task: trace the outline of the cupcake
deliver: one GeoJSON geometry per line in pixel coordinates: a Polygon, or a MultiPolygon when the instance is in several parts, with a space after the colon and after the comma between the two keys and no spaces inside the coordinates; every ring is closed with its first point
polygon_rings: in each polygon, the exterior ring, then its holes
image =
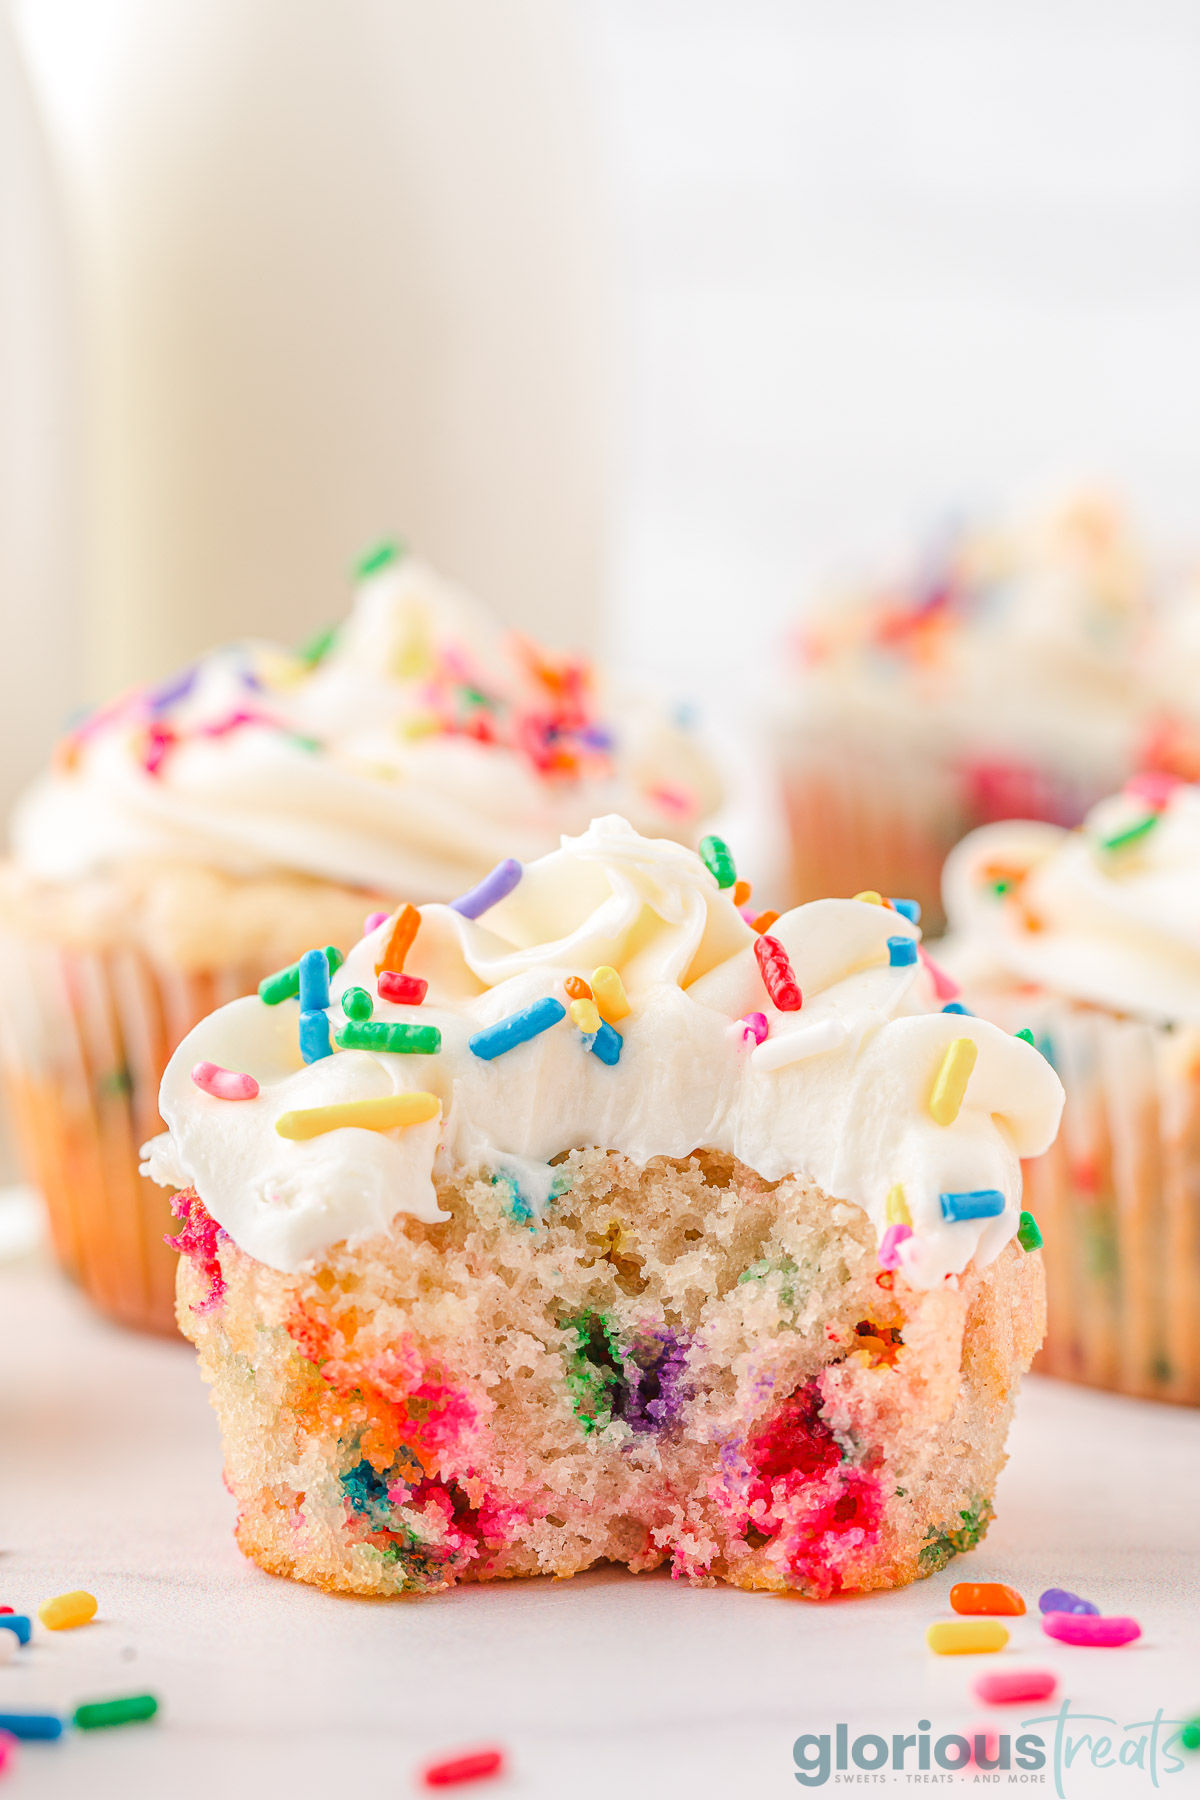
{"type": "Polygon", "coordinates": [[[376,1595],[432,1591],[465,1579],[579,1572],[602,1559],[706,1581],[814,1595],[898,1585],[934,1571],[985,1532],[1019,1379],[1043,1335],[1043,1275],[1021,1214],[1021,1161],[1052,1141],[1063,1097],[1051,1065],[1020,1037],[939,1006],[907,912],[861,900],[819,900],[754,930],[727,846],[709,836],[698,854],[609,816],[529,866],[509,858],[466,897],[397,912],[371,929],[332,976],[319,947],[276,986],[220,1008],[191,1032],[168,1064],[160,1100],[168,1131],[147,1148],[147,1171],[170,1188],[182,1224],[178,1315],[213,1393],[242,1550],[265,1569],[334,1590],[376,1595]]]}
{"type": "Polygon", "coordinates": [[[923,566],[856,592],[833,594],[798,637],[799,670],[780,710],[776,737],[794,850],[794,892],[800,899],[867,888],[913,896],[923,905],[930,928],[940,920],[940,867],[951,846],[970,828],[997,819],[1020,816],[1071,825],[1136,767],[1150,717],[1144,689],[1130,680],[1130,664],[1141,649],[1149,607],[1147,578],[1138,552],[1115,514],[1095,501],[1080,501],[1022,531],[961,529],[923,566]]]}
{"type": "Polygon", "coordinates": [[[386,546],[368,559],[350,618],[296,654],[257,642],[219,650],[165,685],[130,693],[76,725],[13,818],[11,859],[0,873],[0,954],[4,967],[3,1055],[13,1114],[31,1175],[46,1196],[57,1256],[103,1311],[128,1323],[173,1330],[174,1256],[162,1240],[171,1223],[164,1197],[137,1173],[137,1146],[159,1127],[156,1094],[170,1051],[197,1021],[315,943],[346,946],[362,934],[364,913],[389,910],[411,895],[448,900],[478,880],[504,852],[533,858],[602,809],[617,805],[645,828],[695,841],[720,792],[714,769],[694,732],[640,697],[621,694],[583,660],[557,657],[510,633],[417,562],[386,546]]]}
{"type": "Polygon", "coordinates": [[[1067,1094],[1063,1130],[1053,1151],[1026,1170],[1027,1187],[1044,1236],[1050,1327],[1040,1365],[1048,1373],[1131,1394],[1200,1404],[1200,907],[1200,788],[1146,775],[1095,808],[1074,833],[1037,823],[996,824],[972,834],[950,855],[945,872],[945,899],[952,935],[946,951],[972,1005],[1008,1029],[1024,1028],[1060,1073],[1067,1094]]]}

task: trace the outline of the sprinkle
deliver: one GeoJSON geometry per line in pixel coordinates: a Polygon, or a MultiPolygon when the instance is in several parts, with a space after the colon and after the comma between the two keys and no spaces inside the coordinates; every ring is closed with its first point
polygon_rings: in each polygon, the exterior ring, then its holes
{"type": "Polygon", "coordinates": [[[826,1019],[807,1027],[775,1034],[752,1052],[752,1062],[756,1069],[767,1070],[785,1067],[814,1055],[823,1054],[838,1049],[847,1038],[847,1028],[840,1020],[826,1019]]]}
{"type": "Polygon", "coordinates": [[[350,1020],[361,1023],[370,1020],[373,1009],[373,1002],[368,990],[358,986],[345,989],[341,997],[341,1004],[344,1015],[350,1020]]]}
{"type": "Polygon", "coordinates": [[[736,869],[727,845],[720,837],[709,834],[700,839],[699,854],[721,890],[735,887],[737,880],[736,869]]]}
{"type": "Polygon", "coordinates": [[[903,967],[915,965],[918,961],[918,947],[915,940],[907,936],[889,936],[886,941],[889,957],[889,964],[893,967],[903,967]]]}
{"type": "Polygon", "coordinates": [[[144,1694],[82,1704],[75,1709],[72,1722],[77,1729],[86,1730],[120,1725],[153,1718],[158,1710],[158,1701],[154,1695],[144,1694]]]}
{"type": "Polygon", "coordinates": [[[405,547],[401,540],[385,539],[378,543],[358,558],[353,567],[352,573],[354,580],[365,580],[386,568],[404,554],[405,547]]]}
{"type": "Polygon", "coordinates": [[[469,919],[476,920],[511,893],[522,879],[523,865],[515,858],[507,858],[501,862],[471,890],[450,903],[452,910],[469,919]]]}
{"type": "Polygon", "coordinates": [[[1049,1612],[1043,1616],[1042,1627],[1044,1634],[1061,1642],[1082,1647],[1117,1647],[1131,1642],[1141,1637],[1141,1627],[1132,1617],[1124,1616],[1107,1617],[1072,1613],[1049,1612]]]}
{"type": "Polygon", "coordinates": [[[29,1643],[31,1634],[31,1620],[25,1615],[16,1614],[11,1612],[0,1617],[0,1628],[6,1631],[15,1637],[18,1644],[24,1645],[29,1643]]]}
{"type": "Polygon", "coordinates": [[[1027,1027],[1019,1029],[1014,1033],[1015,1037],[1028,1043],[1031,1047],[1035,1047],[1035,1042],[1034,1035],[1031,1029],[1027,1027]]]}
{"type": "MultiPolygon", "coordinates": [[[[276,1005],[288,998],[298,997],[300,990],[300,965],[299,960],[265,978],[259,983],[257,991],[260,998],[266,1005],[276,1005]]],[[[323,948],[331,976],[341,966],[343,959],[341,952],[330,944],[323,948]]]]}
{"type": "Polygon", "coordinates": [[[304,667],[310,670],[318,666],[330,652],[337,638],[339,626],[331,625],[317,632],[295,651],[296,660],[304,667]]]}
{"type": "Polygon", "coordinates": [[[1068,1590],[1051,1588],[1043,1592],[1039,1598],[1039,1609],[1042,1614],[1057,1613],[1099,1615],[1099,1608],[1068,1590]]]}
{"type": "Polygon", "coordinates": [[[1200,1749],[1200,1716],[1188,1721],[1180,1731],[1180,1742],[1185,1749],[1192,1750],[1200,1749]]]}
{"type": "Polygon", "coordinates": [[[570,976],[565,979],[563,985],[568,997],[573,1000],[589,1000],[593,998],[591,986],[579,976],[570,976]]]}
{"type": "Polygon", "coordinates": [[[375,965],[377,975],[387,970],[398,972],[402,970],[408,953],[415,939],[421,923],[421,915],[415,907],[406,904],[398,914],[388,939],[375,965]]]}
{"type": "Polygon", "coordinates": [[[436,1026],[380,1022],[350,1022],[337,1033],[335,1041],[342,1049],[358,1049],[396,1054],[414,1054],[429,1055],[438,1053],[441,1049],[442,1037],[440,1029],[436,1026]]]}
{"type": "Polygon", "coordinates": [[[158,687],[150,690],[146,697],[146,702],[150,711],[155,714],[165,711],[189,696],[198,679],[200,671],[197,663],[158,687]]]}
{"type": "Polygon", "coordinates": [[[1010,1586],[998,1583],[974,1583],[958,1582],[951,1587],[949,1596],[951,1608],[958,1614],[983,1614],[1024,1615],[1026,1611],[1025,1602],[1019,1592],[1010,1586]]]}
{"type": "Polygon", "coordinates": [[[1181,777],[1160,771],[1145,771],[1131,777],[1123,786],[1123,793],[1142,800],[1158,811],[1166,806],[1175,790],[1181,783],[1181,777]]]}
{"type": "Polygon", "coordinates": [[[574,999],[569,1009],[572,1020],[581,1032],[594,1035],[599,1032],[602,1020],[593,999],[574,999]]]}
{"type": "Polygon", "coordinates": [[[881,1267],[886,1270],[895,1270],[901,1266],[899,1250],[902,1243],[913,1236],[912,1226],[898,1221],[887,1226],[880,1242],[878,1252],[878,1260],[881,1267]]]}
{"type": "Polygon", "coordinates": [[[560,1021],[565,1015],[565,1009],[559,1001],[548,996],[476,1033],[468,1039],[468,1046],[474,1054],[484,1060],[491,1060],[540,1034],[560,1021]]]}
{"type": "Polygon", "coordinates": [[[957,1619],[937,1622],[927,1627],[926,1640],[929,1648],[939,1655],[951,1655],[996,1652],[1002,1650],[1009,1641],[1009,1631],[997,1621],[989,1619],[957,1619]]]}
{"type": "Polygon", "coordinates": [[[334,1130],[353,1127],[380,1131],[426,1123],[439,1115],[440,1103],[434,1094],[418,1091],[407,1091],[391,1095],[282,1113],[274,1127],[280,1136],[292,1140],[307,1140],[334,1130]]]}
{"type": "Polygon", "coordinates": [[[856,901],[877,906],[886,905],[883,896],[875,890],[864,890],[853,897],[856,901]]]}
{"type": "Polygon", "coordinates": [[[1044,1238],[1033,1214],[1027,1211],[1021,1211],[1017,1235],[1018,1243],[1025,1252],[1030,1253],[1042,1247],[1044,1238]]]}
{"type": "Polygon", "coordinates": [[[199,1061],[192,1067],[191,1078],[196,1086],[213,1097],[221,1100],[234,1101],[254,1099],[259,1095],[259,1084],[250,1074],[232,1071],[208,1061],[199,1061]]]}
{"type": "Polygon", "coordinates": [[[397,971],[384,970],[379,973],[377,984],[379,996],[383,999],[397,1004],[420,1005],[426,996],[428,983],[426,979],[397,971]]]}
{"type": "Polygon", "coordinates": [[[46,1629],[55,1630],[74,1628],[90,1622],[96,1615],[98,1604],[94,1596],[84,1590],[75,1590],[55,1597],[43,1603],[38,1609],[38,1619],[46,1629]]]}
{"type": "Polygon", "coordinates": [[[938,1195],[943,1218],[949,1222],[958,1222],[1001,1215],[1005,1209],[1005,1197],[1001,1191],[993,1189],[982,1189],[954,1192],[943,1192],[938,1195]]]}
{"type": "Polygon", "coordinates": [[[390,915],[387,911],[380,911],[371,912],[364,921],[363,936],[369,935],[385,922],[390,915]]]}
{"type": "Polygon", "coordinates": [[[755,1045],[761,1045],[768,1036],[769,1027],[766,1015],[761,1012],[751,1012],[741,1018],[738,1022],[741,1026],[743,1038],[747,1040],[753,1038],[755,1045]]]}
{"type": "Polygon", "coordinates": [[[428,1788],[451,1786],[486,1778],[504,1772],[504,1753],[498,1748],[489,1748],[464,1754],[426,1766],[421,1773],[421,1783],[428,1788]]]}
{"type": "Polygon", "coordinates": [[[1023,1704],[1051,1698],[1058,1688],[1058,1677],[1053,1671],[1018,1669],[1009,1671],[993,1671],[980,1675],[973,1684],[973,1692],[984,1703],[994,1705],[1023,1704]]]}
{"type": "Polygon", "coordinates": [[[781,916],[777,910],[767,910],[760,914],[752,920],[752,928],[759,934],[768,932],[781,916]]]}
{"type": "Polygon", "coordinates": [[[612,966],[602,965],[593,971],[591,982],[592,994],[602,1018],[613,1024],[628,1015],[631,1010],[621,977],[612,966]]]}
{"type": "Polygon", "coordinates": [[[911,1224],[911,1214],[902,1184],[896,1182],[889,1191],[886,1200],[886,1218],[889,1223],[898,1223],[911,1224]]]}
{"type": "Polygon", "coordinates": [[[298,1039],[302,1058],[305,1064],[311,1064],[332,1054],[329,1022],[326,1012],[318,1010],[302,1011],[299,1018],[298,1039]]]}
{"type": "Polygon", "coordinates": [[[968,1037],[961,1037],[952,1041],[944,1055],[933,1084],[929,1102],[930,1114],[939,1125],[948,1126],[954,1123],[962,1106],[969,1081],[977,1060],[978,1051],[974,1040],[968,1037]]]}
{"type": "Polygon", "coordinates": [[[752,891],[751,883],[739,878],[734,884],[733,899],[734,905],[740,909],[747,905],[751,897],[752,891]]]}
{"type": "Polygon", "coordinates": [[[779,940],[764,933],[757,938],[754,945],[755,954],[769,998],[779,1011],[799,1011],[802,1006],[802,995],[786,952],[779,940]]]}
{"type": "Polygon", "coordinates": [[[1158,822],[1160,815],[1156,812],[1152,812],[1129,826],[1101,840],[1100,848],[1108,852],[1117,852],[1139,841],[1148,834],[1158,822]]]}
{"type": "Polygon", "coordinates": [[[330,971],[324,952],[318,948],[307,952],[299,959],[299,977],[298,994],[302,1013],[321,1010],[330,1005],[329,981],[330,971]]]}
{"type": "Polygon", "coordinates": [[[0,1731],[0,1774],[13,1766],[15,1757],[17,1740],[11,1733],[0,1731]]]}
{"type": "Polygon", "coordinates": [[[945,1014],[970,1017],[974,1016],[965,1005],[957,1001],[951,1001],[942,1006],[941,1011],[945,1014]]]}
{"type": "Polygon", "coordinates": [[[933,985],[935,998],[942,1001],[951,1001],[956,999],[961,991],[960,984],[943,969],[929,954],[923,946],[918,946],[918,955],[933,985]]]}
{"type": "Polygon", "coordinates": [[[607,1065],[615,1066],[619,1060],[624,1041],[621,1035],[607,1022],[602,1021],[599,1030],[590,1043],[591,1052],[607,1065]]]}
{"type": "Polygon", "coordinates": [[[891,898],[890,903],[891,907],[914,925],[920,924],[922,909],[918,901],[910,899],[891,898]]]}
{"type": "Polygon", "coordinates": [[[0,1732],[6,1732],[15,1738],[29,1740],[54,1740],[62,1736],[63,1722],[57,1715],[46,1713],[18,1712],[0,1712],[0,1732]]]}

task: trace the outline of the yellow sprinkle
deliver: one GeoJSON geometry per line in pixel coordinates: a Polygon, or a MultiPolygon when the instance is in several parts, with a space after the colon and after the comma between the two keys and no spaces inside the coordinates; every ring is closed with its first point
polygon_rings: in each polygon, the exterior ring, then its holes
{"type": "Polygon", "coordinates": [[[881,894],[873,890],[865,890],[853,896],[856,901],[882,906],[886,903],[881,894]]]}
{"type": "Polygon", "coordinates": [[[614,968],[602,965],[593,972],[591,984],[595,1001],[602,1018],[613,1024],[628,1015],[630,1008],[621,978],[614,968]]]}
{"type": "Polygon", "coordinates": [[[54,1630],[73,1628],[88,1623],[95,1617],[98,1607],[97,1599],[87,1591],[77,1590],[60,1595],[43,1603],[38,1609],[38,1618],[47,1629],[54,1630]]]}
{"type": "Polygon", "coordinates": [[[396,726],[397,735],[406,740],[416,740],[438,732],[441,728],[441,722],[436,714],[429,712],[413,714],[399,721],[396,726]]]}
{"type": "Polygon", "coordinates": [[[937,1622],[927,1627],[926,1640],[929,1648],[939,1655],[956,1655],[1001,1651],[1009,1641],[1009,1631],[996,1620],[976,1617],[937,1622]]]}
{"type": "Polygon", "coordinates": [[[593,1034],[599,1031],[601,1023],[600,1013],[594,1000],[580,999],[573,1001],[569,1010],[573,1021],[580,1031],[586,1034],[593,1034]]]}
{"type": "Polygon", "coordinates": [[[948,1126],[956,1120],[963,1102],[969,1080],[977,1061],[977,1047],[973,1039],[963,1037],[954,1040],[946,1051],[933,1084],[929,1102],[930,1114],[939,1125],[948,1126]]]}
{"type": "Polygon", "coordinates": [[[424,1123],[436,1117],[440,1110],[440,1101],[431,1093],[415,1091],[282,1113],[275,1123],[276,1133],[287,1139],[304,1140],[344,1127],[385,1130],[424,1123]]]}
{"type": "Polygon", "coordinates": [[[886,1217],[888,1224],[903,1224],[911,1226],[912,1220],[902,1184],[896,1183],[888,1192],[886,1203],[886,1217]]]}

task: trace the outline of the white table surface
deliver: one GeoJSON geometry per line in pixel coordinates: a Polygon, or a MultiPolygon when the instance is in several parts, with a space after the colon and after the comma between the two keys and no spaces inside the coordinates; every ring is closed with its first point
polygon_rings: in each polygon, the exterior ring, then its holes
{"type": "MultiPolygon", "coordinates": [[[[451,1791],[492,1796],[700,1800],[797,1794],[790,1749],[800,1732],[912,1732],[920,1716],[944,1734],[999,1719],[969,1698],[982,1658],[934,1658],[922,1641],[955,1579],[1012,1581],[1033,1602],[1046,1585],[1066,1585],[1143,1623],[1143,1641],[1126,1651],[1067,1649],[1042,1639],[1036,1615],[1015,1621],[1009,1652],[1058,1669],[1074,1706],[1127,1722],[1199,1712],[1200,1412],[1135,1403],[1039,1379],[1026,1383],[993,1528],[981,1549],[904,1592],[818,1604],[602,1571],[572,1580],[499,1583],[420,1600],[376,1602],[331,1597],[263,1574],[241,1558],[232,1539],[233,1505],[221,1482],[217,1431],[188,1346],[128,1335],[97,1320],[36,1255],[27,1252],[0,1265],[0,1602],[31,1611],[48,1595],[82,1585],[100,1598],[98,1622],[76,1633],[44,1634],[0,1673],[0,1710],[152,1690],[163,1703],[159,1722],[22,1747],[18,1770],[0,1786],[16,1800],[71,1794],[108,1797],[404,1796],[422,1759],[472,1743],[501,1741],[512,1760],[506,1779],[451,1791]]],[[[1091,1772],[1076,1764],[1064,1781],[1068,1797],[1131,1800],[1157,1791],[1137,1768],[1091,1772]]],[[[1179,1796],[1200,1788],[1200,1756],[1160,1787],[1179,1796]]],[[[1056,1793],[1051,1775],[996,1785],[1001,1793],[1056,1793]]],[[[876,1791],[919,1791],[891,1774],[862,1783],[876,1791]]],[[[970,1778],[946,1775],[941,1787],[963,1788],[970,1778]]]]}

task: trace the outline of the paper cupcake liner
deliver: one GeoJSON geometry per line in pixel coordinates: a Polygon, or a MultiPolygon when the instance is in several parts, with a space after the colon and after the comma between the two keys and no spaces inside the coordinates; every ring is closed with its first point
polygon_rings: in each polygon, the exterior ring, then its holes
{"type": "Polygon", "coordinates": [[[45,1198],[54,1250],[62,1266],[103,1313],[129,1326],[173,1332],[176,1253],[163,1240],[174,1226],[166,1193],[137,1174],[140,1145],[163,1128],[156,1104],[162,1073],[175,1044],[214,1007],[253,989],[264,970],[243,968],[193,974],[158,966],[132,947],[105,951],[64,949],[23,937],[0,937],[0,959],[6,995],[3,1061],[11,1115],[29,1173],[45,1198]]]}
{"type": "Polygon", "coordinates": [[[1048,1334],[1036,1368],[1052,1375],[1133,1395],[1200,1405],[1200,1032],[1157,1027],[1038,997],[1035,1003],[1011,1001],[984,1009],[1008,1028],[1027,1024],[1060,1073],[1067,1095],[1063,1125],[1052,1151],[1025,1166],[1025,1203],[1043,1233],[1048,1299],[1048,1334]]]}

